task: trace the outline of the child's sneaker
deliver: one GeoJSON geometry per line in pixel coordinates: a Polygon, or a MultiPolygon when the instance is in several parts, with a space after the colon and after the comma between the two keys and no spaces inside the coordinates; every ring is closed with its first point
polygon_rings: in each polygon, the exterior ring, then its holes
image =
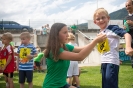
{"type": "Polygon", "coordinates": [[[40,71],[43,73],[44,73],[44,70],[40,71]]]}
{"type": "Polygon", "coordinates": [[[6,88],[10,87],[9,86],[8,82],[7,84],[6,82],[6,88]]]}

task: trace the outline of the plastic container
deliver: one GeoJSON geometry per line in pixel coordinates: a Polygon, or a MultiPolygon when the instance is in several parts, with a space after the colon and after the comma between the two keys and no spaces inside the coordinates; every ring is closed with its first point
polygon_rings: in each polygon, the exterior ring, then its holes
{"type": "Polygon", "coordinates": [[[125,19],[124,21],[124,25],[126,28],[127,33],[129,30],[129,26],[126,21],[125,19]]]}

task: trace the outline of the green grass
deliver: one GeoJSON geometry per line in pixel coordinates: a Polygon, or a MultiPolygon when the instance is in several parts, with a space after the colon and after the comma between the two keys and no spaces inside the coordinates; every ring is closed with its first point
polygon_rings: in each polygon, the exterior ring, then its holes
{"type": "MultiPolygon", "coordinates": [[[[79,87],[84,88],[101,88],[101,79],[100,66],[91,67],[91,66],[89,67],[83,67],[81,68],[80,83],[81,86],[79,87]]],[[[129,62],[125,62],[120,66],[119,77],[119,88],[133,88],[132,83],[133,85],[133,69],[131,67],[131,63],[129,62]]],[[[43,73],[37,73],[35,70],[34,74],[33,83],[33,87],[36,88],[42,88],[42,86],[46,73],[47,72],[43,73]]],[[[14,80],[13,78],[14,82],[15,88],[19,88],[18,78],[18,74],[19,73],[15,72],[14,76],[14,80]]],[[[0,88],[5,88],[5,84],[3,76],[1,74],[0,83],[0,88]]],[[[25,87],[26,88],[28,88],[28,84],[26,82],[25,87]]]]}

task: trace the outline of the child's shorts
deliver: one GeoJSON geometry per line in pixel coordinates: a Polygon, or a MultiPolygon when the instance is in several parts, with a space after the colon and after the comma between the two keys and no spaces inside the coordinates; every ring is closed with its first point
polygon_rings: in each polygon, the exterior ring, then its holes
{"type": "Polygon", "coordinates": [[[78,61],[70,61],[70,63],[67,73],[67,77],[78,76],[79,74],[79,72],[78,61]]]}
{"type": "Polygon", "coordinates": [[[35,61],[35,65],[38,67],[40,67],[40,62],[35,61]]]}
{"type": "Polygon", "coordinates": [[[33,76],[33,71],[32,70],[22,71],[24,70],[19,70],[19,83],[25,83],[25,79],[27,79],[27,82],[30,83],[32,82],[33,76]]]}
{"type": "Polygon", "coordinates": [[[13,78],[13,72],[9,73],[4,73],[3,71],[3,75],[7,76],[5,77],[13,78]]]}

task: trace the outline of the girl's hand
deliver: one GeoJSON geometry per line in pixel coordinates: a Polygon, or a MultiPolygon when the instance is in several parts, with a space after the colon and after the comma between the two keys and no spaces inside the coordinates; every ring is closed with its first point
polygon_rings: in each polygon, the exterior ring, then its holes
{"type": "Polygon", "coordinates": [[[101,33],[97,35],[96,39],[97,43],[102,42],[107,38],[106,34],[103,34],[101,33]]]}

